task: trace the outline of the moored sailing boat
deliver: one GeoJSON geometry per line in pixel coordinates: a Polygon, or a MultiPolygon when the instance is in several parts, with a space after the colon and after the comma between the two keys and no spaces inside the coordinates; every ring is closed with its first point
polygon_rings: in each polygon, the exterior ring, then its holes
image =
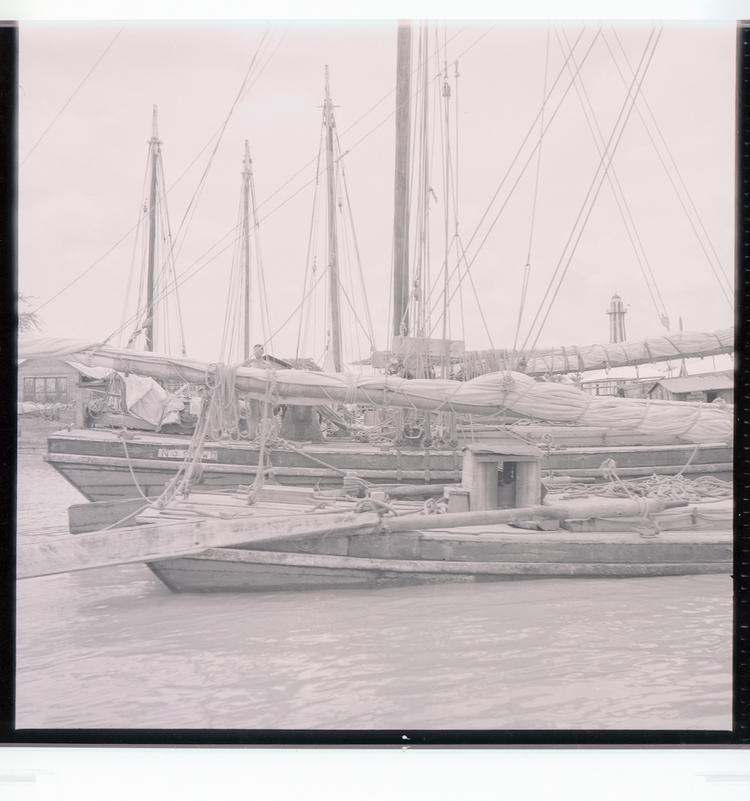
{"type": "Polygon", "coordinates": [[[509,443],[493,450],[483,445],[470,449],[465,460],[462,489],[444,494],[448,511],[436,514],[437,506],[390,498],[386,492],[372,492],[362,501],[343,492],[274,488],[261,489],[250,504],[244,494],[194,495],[150,505],[131,501],[102,508],[101,503],[70,507],[71,531],[79,534],[40,544],[25,544],[19,549],[18,576],[23,578],[143,561],[173,592],[220,592],[323,589],[360,589],[452,581],[490,581],[537,578],[619,578],[729,573],[732,568],[731,502],[673,501],[650,497],[589,497],[541,496],[538,450],[509,443]],[[506,478],[501,489],[487,480],[499,466],[506,478]]]}
{"type": "MultiPolygon", "coordinates": [[[[412,444],[404,442],[401,429],[389,443],[329,442],[311,445],[287,439],[276,443],[205,441],[202,451],[202,468],[195,477],[209,487],[224,487],[251,480],[260,470],[284,483],[341,483],[349,473],[375,483],[384,481],[441,482],[459,479],[462,441],[437,442],[424,424],[421,431],[411,432],[412,444]]],[[[95,431],[87,432],[70,431],[49,438],[49,462],[89,498],[126,497],[142,492],[147,495],[157,494],[189,451],[189,440],[169,435],[95,431]]],[[[678,427],[662,432],[632,433],[623,425],[614,434],[608,427],[591,425],[585,428],[541,428],[536,432],[524,427],[526,437],[561,436],[568,441],[588,435],[588,447],[556,449],[554,440],[548,449],[546,470],[582,478],[596,478],[605,459],[614,458],[619,467],[647,476],[656,470],[677,473],[728,472],[731,465],[731,445],[725,428],[714,438],[692,441],[678,427]],[[615,446],[634,450],[612,450],[615,446]]],[[[503,402],[492,406],[489,413],[506,423],[519,413],[503,402]]],[[[403,207],[397,203],[393,228],[402,230],[398,253],[405,253],[403,207]]],[[[407,314],[403,308],[394,314],[395,336],[404,337],[407,314]]],[[[408,273],[398,272],[393,288],[409,286],[408,273]]],[[[436,404],[439,409],[455,388],[440,388],[436,382],[432,387],[447,392],[436,404]]],[[[533,418],[548,422],[555,419],[539,408],[533,418]]],[[[709,414],[720,418],[719,410],[705,412],[693,410],[690,415],[709,414]]],[[[400,40],[406,53],[406,36],[401,30],[400,40]]],[[[326,393],[318,393],[317,402],[328,400],[326,393]]],[[[404,102],[397,99],[398,112],[404,112],[404,102]]],[[[403,160],[397,162],[397,172],[404,169],[403,160]]],[[[327,169],[330,190],[333,169],[327,169]]],[[[399,75],[410,70],[401,63],[399,75]]],[[[121,363],[133,370],[133,360],[121,363]]],[[[345,403],[349,396],[342,394],[337,400],[345,403]]],[[[364,396],[368,405],[375,403],[371,396],[364,396]]],[[[334,292],[331,296],[331,311],[335,310],[334,292]]],[[[335,240],[331,241],[332,251],[335,255],[335,240]]],[[[324,385],[322,376],[314,379],[324,385]]],[[[464,441],[473,439],[470,431],[464,441]]],[[[333,278],[329,286],[337,288],[333,278]]],[[[285,380],[276,375],[273,381],[285,380]]]]}

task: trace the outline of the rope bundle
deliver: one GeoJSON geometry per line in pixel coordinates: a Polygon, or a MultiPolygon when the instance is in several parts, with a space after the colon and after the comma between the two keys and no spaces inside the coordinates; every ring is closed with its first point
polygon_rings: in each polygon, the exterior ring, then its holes
{"type": "Polygon", "coordinates": [[[638,497],[680,501],[691,503],[724,500],[731,500],[733,496],[733,488],[731,483],[711,476],[707,476],[691,479],[680,476],[653,475],[649,477],[611,480],[607,484],[592,485],[572,482],[564,485],[554,483],[554,493],[565,499],[570,499],[595,495],[599,497],[616,498],[638,497]]]}

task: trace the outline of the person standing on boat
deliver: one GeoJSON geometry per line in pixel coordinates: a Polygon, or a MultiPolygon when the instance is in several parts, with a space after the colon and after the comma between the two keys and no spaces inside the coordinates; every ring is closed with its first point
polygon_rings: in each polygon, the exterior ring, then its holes
{"type": "Polygon", "coordinates": [[[253,356],[241,364],[242,367],[256,367],[260,368],[273,367],[278,367],[290,369],[294,366],[290,363],[278,358],[265,353],[264,346],[260,344],[256,344],[253,349],[253,356]]]}
{"type": "Polygon", "coordinates": [[[268,359],[265,353],[263,345],[257,343],[253,348],[253,355],[240,365],[244,367],[264,367],[268,366],[268,359]]]}

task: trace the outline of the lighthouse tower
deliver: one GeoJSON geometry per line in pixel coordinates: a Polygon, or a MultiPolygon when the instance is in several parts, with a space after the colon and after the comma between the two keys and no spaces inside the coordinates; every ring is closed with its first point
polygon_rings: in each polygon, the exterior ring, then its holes
{"type": "Polygon", "coordinates": [[[610,306],[607,313],[610,318],[610,338],[609,340],[611,344],[626,341],[625,320],[626,309],[622,300],[616,292],[611,299],[610,306]]]}

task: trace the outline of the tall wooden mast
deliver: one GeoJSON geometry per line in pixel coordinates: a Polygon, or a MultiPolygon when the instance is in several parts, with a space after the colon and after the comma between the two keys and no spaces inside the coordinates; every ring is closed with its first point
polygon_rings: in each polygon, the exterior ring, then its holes
{"type": "Polygon", "coordinates": [[[158,136],[157,115],[157,106],[153,105],[152,136],[149,142],[150,148],[151,170],[149,209],[149,222],[147,276],[146,321],[145,346],[146,351],[153,351],[154,345],[155,261],[157,214],[157,183],[161,141],[158,136]]]}
{"type": "Polygon", "coordinates": [[[246,139],[242,175],[242,196],[243,206],[242,229],[242,263],[244,298],[243,323],[243,361],[247,361],[250,357],[251,348],[250,341],[250,318],[251,314],[250,307],[251,285],[250,262],[250,204],[249,200],[252,163],[249,150],[249,145],[246,139]]]}
{"type": "Polygon", "coordinates": [[[326,129],[326,156],[328,200],[328,262],[331,323],[331,352],[335,371],[339,373],[342,369],[341,338],[341,326],[338,253],[336,223],[336,194],[334,162],[334,123],[333,106],[330,94],[329,72],[327,64],[325,70],[325,89],[324,122],[326,129]]]}
{"type": "Polygon", "coordinates": [[[411,122],[410,115],[411,75],[411,27],[409,22],[401,22],[398,29],[397,52],[396,131],[394,207],[394,268],[393,291],[393,334],[396,336],[409,333],[408,305],[409,301],[409,265],[408,260],[409,238],[409,187],[411,122]]]}

